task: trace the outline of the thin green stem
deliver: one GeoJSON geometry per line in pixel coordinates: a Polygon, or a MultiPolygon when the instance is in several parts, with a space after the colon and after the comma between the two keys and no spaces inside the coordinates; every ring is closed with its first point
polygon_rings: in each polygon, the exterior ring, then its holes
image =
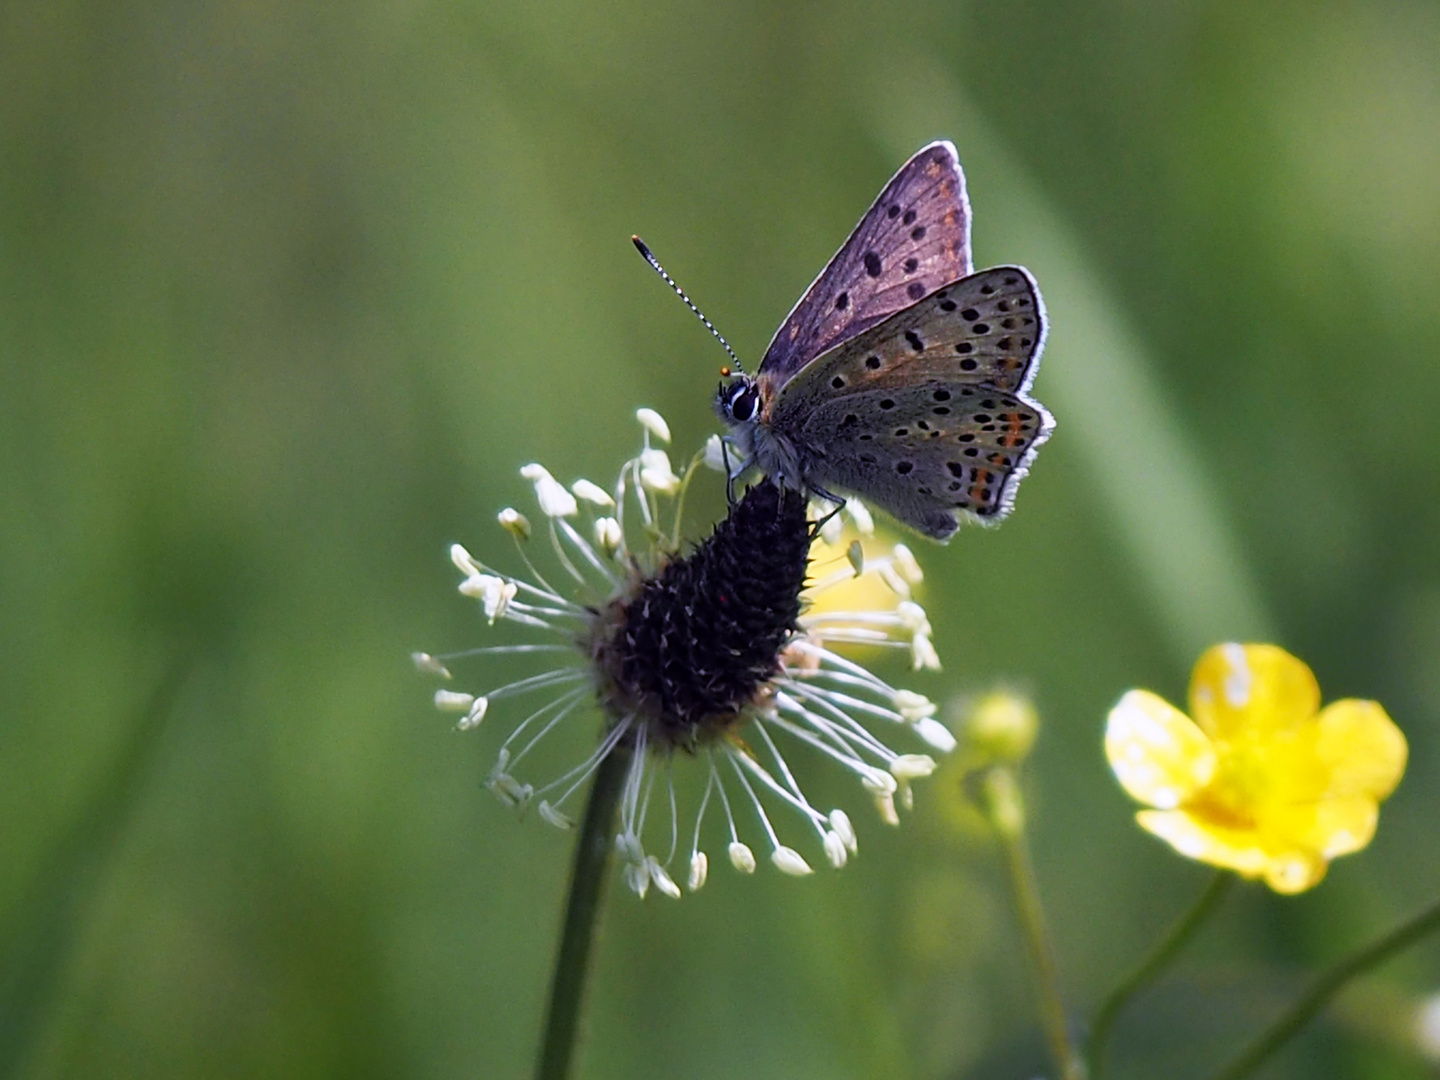
{"type": "Polygon", "coordinates": [[[1153,950],[1108,996],[1096,1014],[1086,1045],[1086,1058],[1090,1080],[1101,1080],[1105,1067],[1106,1043],[1113,1025],[1131,998],[1151,984],[1171,963],[1224,897],[1235,878],[1233,873],[1222,870],[1216,872],[1192,908],[1174,924],[1153,950]]]}
{"type": "Polygon", "coordinates": [[[1024,812],[1013,774],[1007,768],[991,770],[983,785],[986,809],[999,838],[1024,941],[1033,974],[1042,1028],[1061,1080],[1084,1080],[1084,1066],[1072,1043],[1060,986],[1059,975],[1024,831],[1024,812]]]}
{"type": "Polygon", "coordinates": [[[576,847],[560,946],[552,978],[550,998],[535,1080],[566,1080],[573,1060],[586,980],[613,838],[612,833],[615,814],[631,755],[617,748],[602,759],[593,778],[580,835],[576,847]]]}
{"type": "Polygon", "coordinates": [[[1436,901],[1384,936],[1340,961],[1316,978],[1307,991],[1279,1017],[1236,1058],[1214,1075],[1214,1080],[1238,1080],[1249,1075],[1300,1031],[1350,980],[1383,962],[1440,927],[1440,901],[1436,901]]]}

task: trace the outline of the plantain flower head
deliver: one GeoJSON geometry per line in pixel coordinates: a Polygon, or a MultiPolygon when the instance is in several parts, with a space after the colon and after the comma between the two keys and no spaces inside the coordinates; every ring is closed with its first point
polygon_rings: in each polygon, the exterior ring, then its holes
{"type": "Polygon", "coordinates": [[[1365,848],[1375,832],[1379,803],[1393,791],[1404,772],[1408,749],[1404,736],[1377,702],[1345,698],[1320,709],[1320,689],[1308,665],[1275,645],[1222,644],[1203,653],[1194,670],[1190,690],[1190,717],[1149,691],[1132,690],[1110,711],[1105,738],[1106,755],[1118,781],[1133,798],[1152,807],[1138,812],[1137,823],[1188,857],[1264,881],[1278,893],[1299,893],[1323,879],[1330,859],[1365,848]]]}
{"type": "MultiPolygon", "coordinates": [[[[442,688],[434,695],[438,709],[457,715],[457,728],[507,728],[486,785],[504,805],[568,829],[580,789],[611,754],[627,759],[615,845],[628,887],[643,897],[651,889],[673,898],[704,886],[716,846],[741,874],[754,873],[758,843],[774,868],[793,877],[811,873],[810,862],[782,837],[788,830],[837,870],[857,851],[857,833],[845,809],[825,808],[810,801],[789,762],[792,755],[826,761],[857,781],[884,822],[898,823],[897,809],[909,809],[912,781],[928,775],[936,765],[931,753],[954,748],[953,738],[921,694],[889,684],[843,653],[854,647],[886,647],[909,654],[914,669],[938,667],[929,621],[909,591],[921,576],[913,556],[904,546],[857,540],[841,553],[811,549],[817,526],[807,518],[806,499],[763,480],[741,494],[711,535],[687,550],[677,538],[685,488],[702,458],[676,473],[667,454],[670,429],[653,409],[636,413],[645,437],[640,453],[622,466],[612,489],[582,479],[565,486],[539,463],[520,472],[533,485],[540,516],[534,525],[514,508],[501,511],[500,524],[517,546],[524,573],[506,573],[455,544],[450,557],[462,576],[459,592],[478,603],[486,624],[525,630],[529,638],[442,655],[415,654],[421,672],[449,681],[452,665],[480,661],[471,678],[489,681],[479,693],[442,688]],[[548,743],[569,741],[568,768],[550,759],[549,778],[531,784],[520,770],[544,777],[548,743]],[[673,774],[698,772],[699,797],[688,801],[673,774]],[[827,602],[827,593],[853,588],[845,603],[827,602]],[[892,749],[891,738],[909,744],[910,752],[892,749]],[[511,699],[528,699],[528,708],[513,710],[511,699]]],[[[852,521],[869,524],[858,502],[848,509],[852,521]]]]}

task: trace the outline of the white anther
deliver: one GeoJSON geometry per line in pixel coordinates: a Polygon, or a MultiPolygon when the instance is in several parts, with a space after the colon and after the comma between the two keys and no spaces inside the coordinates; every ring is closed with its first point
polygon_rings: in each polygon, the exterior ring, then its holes
{"type": "Polygon", "coordinates": [[[843,810],[836,808],[829,813],[828,820],[832,829],[841,839],[851,854],[858,854],[858,840],[851,820],[843,810]]]}
{"type": "Polygon", "coordinates": [[[881,818],[887,825],[898,826],[899,819],[895,806],[893,794],[875,795],[874,801],[881,818]]]}
{"type": "Polygon", "coordinates": [[[507,507],[501,510],[497,515],[498,524],[518,540],[523,541],[528,540],[531,534],[531,524],[523,514],[511,507],[507,507]]]}
{"type": "Polygon", "coordinates": [[[673,472],[668,455],[663,449],[647,449],[640,454],[640,482],[646,489],[660,494],[671,495],[678,491],[682,479],[673,472]]]}
{"type": "Polygon", "coordinates": [[[467,731],[479,726],[483,720],[488,709],[488,697],[477,697],[465,715],[457,724],[457,730],[467,731]]]}
{"type": "Polygon", "coordinates": [[[434,704],[437,709],[444,712],[455,712],[464,713],[469,711],[476,700],[472,694],[441,689],[434,693],[434,704]]]}
{"type": "Polygon", "coordinates": [[[467,578],[458,588],[462,594],[472,598],[481,600],[486,618],[491,625],[499,618],[503,617],[510,603],[518,592],[518,587],[513,583],[494,575],[478,574],[467,578]]]}
{"type": "Polygon", "coordinates": [[[613,507],[615,503],[612,495],[600,486],[586,479],[581,478],[571,485],[571,491],[576,497],[601,508],[613,507]]]}
{"type": "Polygon", "coordinates": [[[874,520],[867,507],[858,499],[851,497],[845,502],[845,507],[857,530],[863,535],[868,536],[873,535],[874,529],[874,520]]]}
{"type": "Polygon", "coordinates": [[[940,659],[928,635],[924,634],[917,634],[913,639],[911,644],[912,670],[919,670],[923,669],[939,671],[941,667],[940,659]]]}
{"type": "Polygon", "coordinates": [[[824,834],[823,845],[826,856],[832,867],[836,869],[843,868],[848,858],[848,849],[843,839],[835,831],[828,831],[824,834]]]}
{"type": "Polygon", "coordinates": [[[532,463],[523,467],[520,471],[521,476],[533,483],[537,500],[543,513],[549,518],[568,517],[575,515],[578,511],[578,505],[574,496],[550,474],[545,467],[537,463],[532,463]]]}
{"type": "Polygon", "coordinates": [[[917,585],[923,581],[923,573],[911,550],[904,543],[897,543],[892,547],[891,558],[895,568],[900,577],[910,585],[917,585]]]}
{"type": "Polygon", "coordinates": [[[907,601],[912,594],[909,586],[895,569],[889,560],[878,563],[878,573],[882,581],[898,596],[907,601]]]}
{"type": "Polygon", "coordinates": [[[702,851],[696,850],[691,857],[687,885],[688,891],[693,892],[697,891],[704,886],[708,877],[708,856],[702,851]]]}
{"type": "Polygon", "coordinates": [[[452,563],[464,574],[468,576],[474,576],[481,573],[479,565],[463,545],[455,543],[450,546],[449,552],[452,563]]]}
{"type": "Polygon", "coordinates": [[[865,558],[863,548],[859,540],[853,540],[847,549],[846,556],[857,578],[864,572],[865,558]]]}
{"type": "Polygon", "coordinates": [[[618,856],[629,863],[638,863],[644,861],[645,856],[638,836],[632,833],[618,833],[615,839],[615,849],[618,856]]]}
{"type": "Polygon", "coordinates": [[[521,784],[506,772],[493,772],[487,780],[486,787],[504,804],[511,807],[525,806],[533,793],[533,785],[521,784]]]}
{"type": "MultiPolygon", "coordinates": [[[[835,514],[826,519],[824,524],[821,528],[820,534],[825,543],[833,547],[839,543],[843,536],[844,523],[841,515],[835,514]]],[[[829,514],[832,508],[827,504],[821,504],[821,516],[829,514]]]]}
{"type": "Polygon", "coordinates": [[[924,695],[904,689],[900,689],[894,692],[893,702],[896,709],[907,722],[914,723],[919,720],[933,716],[937,710],[937,706],[924,695]]]}
{"type": "Polygon", "coordinates": [[[728,846],[728,856],[733,866],[742,873],[753,874],[756,868],[756,861],[752,851],[745,843],[738,841],[732,841],[728,846]]]}
{"type": "Polygon", "coordinates": [[[649,856],[646,861],[645,865],[652,881],[660,892],[673,899],[678,899],[682,895],[679,887],[665,869],[654,856],[649,856]]]}
{"type": "Polygon", "coordinates": [[[571,830],[574,825],[574,820],[554,807],[546,800],[541,800],[537,812],[542,819],[553,826],[562,830],[571,830]]]}
{"type": "Polygon", "coordinates": [[[643,899],[648,891],[650,880],[650,875],[648,867],[644,862],[638,863],[627,863],[622,870],[626,885],[642,899],[643,899]]]}
{"type": "Polygon", "coordinates": [[[432,674],[447,679],[451,677],[451,673],[440,661],[430,654],[423,652],[416,652],[411,654],[411,659],[418,671],[427,674],[432,674]]]}
{"type": "Polygon", "coordinates": [[[937,766],[935,760],[928,755],[914,754],[904,754],[896,757],[890,764],[890,771],[897,780],[902,782],[929,776],[934,772],[937,766]]]}
{"type": "Polygon", "coordinates": [[[875,796],[891,796],[897,789],[898,783],[895,777],[889,772],[876,768],[871,768],[862,778],[862,785],[875,796]]]}
{"type": "Polygon", "coordinates": [[[941,722],[932,718],[927,717],[917,720],[914,724],[914,730],[925,742],[942,753],[950,753],[957,747],[957,740],[953,733],[941,722]]]}
{"type": "Polygon", "coordinates": [[[783,873],[793,876],[803,876],[813,873],[812,869],[799,853],[792,848],[784,846],[777,846],[771,854],[771,863],[783,873]]]}
{"type": "Polygon", "coordinates": [[[725,451],[720,435],[711,434],[704,444],[703,462],[706,467],[714,471],[725,474],[727,470],[727,458],[734,459],[725,451]]]}
{"type": "Polygon", "coordinates": [[[607,557],[613,556],[623,543],[623,533],[618,521],[612,517],[601,517],[594,522],[594,536],[597,544],[607,557]]]}
{"type": "Polygon", "coordinates": [[[904,629],[910,633],[920,635],[930,635],[932,629],[925,611],[918,603],[906,600],[898,604],[896,610],[904,629]]]}
{"type": "Polygon", "coordinates": [[[666,422],[658,412],[650,408],[642,407],[636,411],[636,420],[650,433],[667,444],[671,441],[671,434],[666,422]]]}
{"type": "Polygon", "coordinates": [[[483,599],[488,591],[498,587],[503,580],[495,576],[481,573],[472,573],[463,580],[457,588],[461,594],[473,599],[483,599]]]}

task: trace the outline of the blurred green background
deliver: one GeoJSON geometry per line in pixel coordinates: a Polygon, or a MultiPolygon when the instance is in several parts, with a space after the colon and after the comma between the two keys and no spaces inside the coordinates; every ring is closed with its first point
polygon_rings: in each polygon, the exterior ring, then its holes
{"type": "MultiPolygon", "coordinates": [[[[969,175],[977,264],[1026,263],[1042,285],[1054,326],[1036,392],[1059,420],[1009,523],[919,550],[945,673],[910,683],[940,700],[1005,680],[1034,694],[1045,723],[1029,779],[1036,861],[1077,1020],[1201,888],[1208,875],[1140,832],[1100,753],[1104,712],[1131,685],[1182,700],[1191,662],[1212,640],[1270,638],[1309,661],[1327,697],[1377,697],[1410,737],[1411,764],[1371,846],[1298,899],[1239,889],[1179,968],[1120,1025],[1118,1076],[1202,1076],[1324,964],[1440,892],[1440,423],[1440,8],[1431,0],[1173,3],[461,3],[9,2],[0,7],[0,967],[0,1075],[23,1077],[515,1077],[530,1071],[569,854],[568,837],[507,813],[479,786],[502,733],[455,734],[406,656],[495,641],[455,589],[446,544],[503,553],[493,513],[530,496],[515,470],[529,460],[605,482],[637,442],[636,406],[662,410],[683,458],[716,426],[709,406],[721,353],[630,248],[639,231],[746,358],[752,358],[894,169],[924,141],[952,138],[969,175]]],[[[705,891],[678,903],[611,890],[580,1076],[1028,1078],[1046,1069],[1002,877],[984,840],[948,834],[929,791],[900,832],[882,829],[847,785],[800,760],[801,780],[849,807],[861,829],[861,857],[841,874],[744,879],[718,864],[705,891]]],[[[1440,985],[1433,944],[1383,968],[1275,1064],[1266,1076],[1404,1078],[1434,1075],[1408,1041],[1411,1002],[1440,985]]],[[[697,522],[723,505],[713,479],[697,501],[697,522]]]]}

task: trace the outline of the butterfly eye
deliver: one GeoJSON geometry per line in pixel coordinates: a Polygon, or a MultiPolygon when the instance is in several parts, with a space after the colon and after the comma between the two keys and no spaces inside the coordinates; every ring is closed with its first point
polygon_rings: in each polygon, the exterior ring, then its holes
{"type": "Polygon", "coordinates": [[[747,384],[741,387],[732,399],[730,405],[731,415],[736,422],[746,422],[754,416],[758,405],[759,393],[755,386],[747,384]]]}

